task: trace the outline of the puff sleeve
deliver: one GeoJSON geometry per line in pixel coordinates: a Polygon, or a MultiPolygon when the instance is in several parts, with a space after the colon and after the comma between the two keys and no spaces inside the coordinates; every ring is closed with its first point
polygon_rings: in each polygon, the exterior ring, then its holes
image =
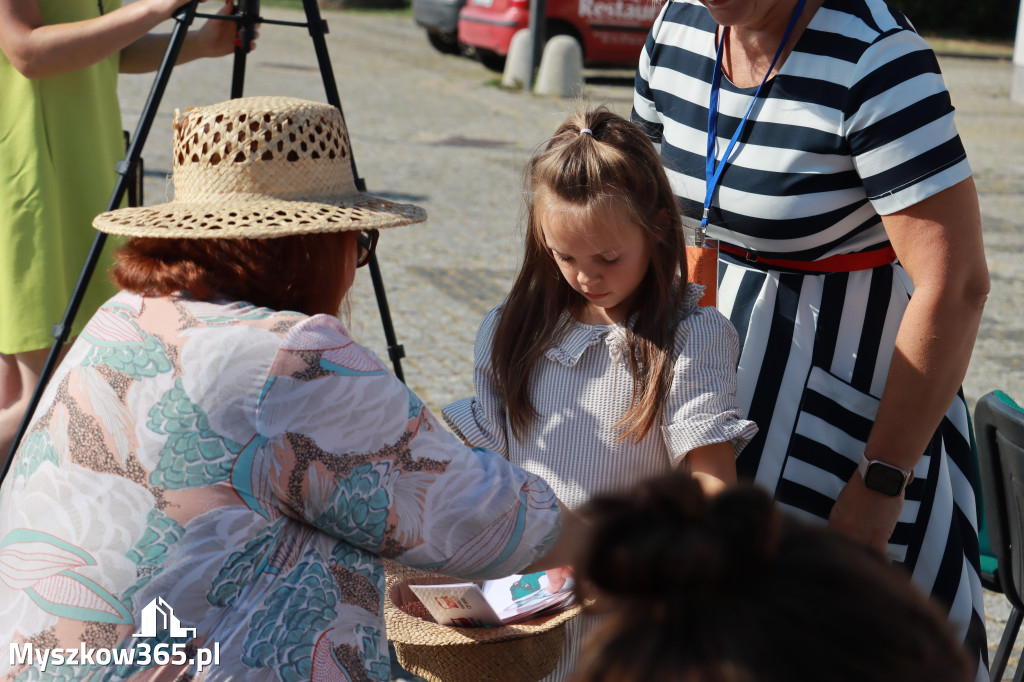
{"type": "MultiPolygon", "coordinates": [[[[713,307],[694,307],[677,328],[675,350],[677,354],[669,397],[664,408],[662,436],[674,463],[678,464],[686,453],[698,447],[719,442],[732,442],[737,455],[756,433],[757,427],[753,422],[745,419],[736,404],[737,381],[736,376],[739,348],[737,332],[728,319],[713,307]]],[[[699,297],[700,290],[690,295],[699,297]]],[[[695,290],[703,287],[690,287],[695,290]]]]}

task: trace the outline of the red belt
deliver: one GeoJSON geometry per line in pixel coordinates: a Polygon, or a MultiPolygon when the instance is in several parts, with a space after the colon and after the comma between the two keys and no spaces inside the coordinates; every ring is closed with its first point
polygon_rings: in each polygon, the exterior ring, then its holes
{"type": "Polygon", "coordinates": [[[768,258],[763,258],[750,251],[726,244],[720,243],[719,247],[721,251],[740,257],[750,262],[772,267],[819,273],[840,272],[848,272],[872,269],[890,264],[896,260],[896,254],[891,246],[882,249],[858,253],[834,255],[820,260],[810,261],[804,261],[768,258]]]}

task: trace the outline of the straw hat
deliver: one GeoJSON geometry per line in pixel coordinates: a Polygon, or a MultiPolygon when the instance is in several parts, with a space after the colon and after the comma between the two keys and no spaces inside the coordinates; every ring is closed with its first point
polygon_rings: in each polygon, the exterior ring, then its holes
{"type": "Polygon", "coordinates": [[[98,215],[92,224],[103,232],[141,237],[196,238],[268,238],[307,233],[386,228],[425,221],[426,211],[413,205],[392,202],[358,191],[354,180],[348,132],[339,110],[328,104],[285,97],[256,97],[235,99],[205,107],[190,108],[174,116],[173,201],[148,207],[123,208],[98,215]]]}
{"type": "Polygon", "coordinates": [[[565,634],[565,623],[580,613],[582,607],[577,605],[565,610],[513,625],[483,628],[450,627],[437,624],[409,588],[409,584],[444,584],[463,581],[448,577],[424,573],[391,561],[385,561],[386,572],[385,621],[388,639],[394,644],[399,662],[406,670],[431,682],[479,682],[484,680],[534,682],[547,676],[554,670],[561,652],[565,634]]]}

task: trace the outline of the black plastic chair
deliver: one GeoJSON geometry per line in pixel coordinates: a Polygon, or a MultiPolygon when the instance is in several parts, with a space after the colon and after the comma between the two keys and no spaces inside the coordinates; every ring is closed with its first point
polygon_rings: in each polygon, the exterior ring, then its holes
{"type": "MultiPolygon", "coordinates": [[[[1024,410],[1003,392],[993,391],[982,397],[975,406],[974,429],[976,436],[988,539],[996,565],[987,577],[985,564],[982,569],[983,584],[990,589],[994,587],[1003,593],[1013,607],[990,668],[990,677],[993,682],[1000,680],[1024,618],[1024,507],[1024,410]]],[[[1018,664],[1014,678],[1015,682],[1024,681],[1024,662],[1018,664]]]]}

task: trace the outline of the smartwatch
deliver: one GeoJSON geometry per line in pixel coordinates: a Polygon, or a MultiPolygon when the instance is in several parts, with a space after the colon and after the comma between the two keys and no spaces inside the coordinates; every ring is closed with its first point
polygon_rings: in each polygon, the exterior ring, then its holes
{"type": "Polygon", "coordinates": [[[906,471],[896,466],[876,460],[868,460],[863,454],[858,469],[866,488],[890,497],[896,497],[903,493],[905,488],[913,479],[913,471],[906,471]]]}

